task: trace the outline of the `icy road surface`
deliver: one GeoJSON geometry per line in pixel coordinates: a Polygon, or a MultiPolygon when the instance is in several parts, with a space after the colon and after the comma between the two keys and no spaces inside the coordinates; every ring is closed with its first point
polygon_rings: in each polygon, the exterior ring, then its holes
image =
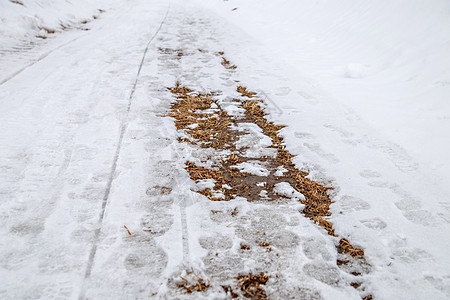
{"type": "MultiPolygon", "coordinates": [[[[270,299],[360,299],[370,294],[376,299],[445,299],[450,297],[450,196],[432,180],[403,148],[386,139],[357,115],[328,97],[326,89],[299,75],[291,66],[281,63],[252,36],[194,1],[150,1],[132,0],[117,6],[83,28],[90,30],[70,30],[56,35],[33,48],[1,53],[0,59],[0,258],[0,299],[146,299],[150,298],[227,299],[233,294],[225,286],[236,289],[236,275],[264,272],[271,278],[262,286],[270,299]],[[351,274],[336,265],[336,239],[300,213],[302,196],[283,183],[277,186],[280,195],[296,194],[296,200],[279,203],[263,201],[249,202],[241,198],[230,201],[211,201],[194,191],[199,189],[185,169],[185,162],[202,158],[205,153],[179,142],[180,135],[168,113],[175,97],[166,89],[178,81],[198,91],[216,91],[222,104],[230,104],[236,94],[236,82],[244,84],[266,103],[269,120],[288,126],[281,132],[298,168],[310,172],[310,178],[333,188],[330,220],[338,234],[364,250],[369,268],[362,274],[351,274]],[[209,288],[189,294],[179,286],[185,281],[198,282],[199,277],[209,283],[209,288]],[[222,66],[221,50],[237,69],[222,66]],[[352,287],[355,277],[361,286],[357,289],[352,287]],[[241,244],[249,245],[250,250],[243,250],[241,244]]],[[[253,156],[269,151],[267,140],[257,129],[249,129],[254,135],[239,141],[253,156]]],[[[268,171],[262,165],[246,163],[238,167],[244,171],[264,176],[268,171]]],[[[230,115],[239,114],[239,106],[228,105],[225,109],[230,115]]]]}

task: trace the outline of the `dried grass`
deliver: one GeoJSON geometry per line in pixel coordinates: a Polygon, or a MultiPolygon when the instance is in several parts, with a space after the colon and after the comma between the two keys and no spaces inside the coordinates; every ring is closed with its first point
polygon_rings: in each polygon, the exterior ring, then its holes
{"type": "Polygon", "coordinates": [[[364,251],[361,249],[357,248],[350,244],[350,242],[346,239],[342,238],[339,243],[338,247],[337,248],[338,252],[342,254],[348,254],[353,257],[357,257],[362,258],[364,257],[364,251]]]}
{"type": "Polygon", "coordinates": [[[230,61],[229,61],[224,57],[222,57],[222,61],[221,63],[226,69],[231,70],[236,69],[237,67],[236,65],[232,65],[230,61]]]}
{"type": "Polygon", "coordinates": [[[159,47],[158,49],[160,53],[169,55],[173,55],[178,59],[179,59],[185,55],[185,54],[182,49],[178,49],[164,48],[159,47]]]}
{"type": "Polygon", "coordinates": [[[268,299],[267,295],[261,285],[265,285],[268,281],[269,277],[262,272],[258,275],[253,275],[252,273],[243,275],[238,275],[236,278],[241,291],[245,297],[253,299],[268,299]]]}
{"type": "Polygon", "coordinates": [[[361,283],[359,282],[354,282],[350,283],[351,286],[356,289],[360,287],[361,285],[361,283]]]}
{"type": "Polygon", "coordinates": [[[231,298],[238,298],[239,296],[239,294],[235,293],[231,287],[230,285],[223,285],[222,287],[227,295],[231,296],[231,298]]]}
{"type": "Polygon", "coordinates": [[[268,241],[265,239],[263,240],[257,241],[257,244],[261,247],[268,247],[270,246],[272,242],[268,241]]]}
{"type": "Polygon", "coordinates": [[[250,250],[251,249],[250,246],[246,245],[242,243],[241,242],[240,247],[242,250],[250,250]]]}
{"type": "Polygon", "coordinates": [[[232,210],[231,214],[233,217],[237,216],[239,212],[238,211],[237,207],[235,207],[233,211],[232,210]]]}
{"type": "MultiPolygon", "coordinates": [[[[257,94],[254,92],[247,91],[247,88],[242,86],[238,86],[237,88],[237,92],[238,92],[243,96],[250,98],[252,98],[257,94]]],[[[252,107],[256,109],[256,107],[254,106],[252,107]]]]}
{"type": "MultiPolygon", "coordinates": [[[[322,185],[306,177],[308,173],[296,169],[292,161],[293,156],[285,148],[284,141],[278,132],[285,126],[274,124],[265,118],[266,114],[260,105],[260,100],[246,100],[242,102],[242,106],[245,110],[245,118],[237,120],[219,108],[217,112],[213,114],[205,113],[215,101],[212,94],[199,94],[177,82],[176,86],[168,89],[177,97],[178,101],[173,104],[169,116],[175,118],[175,124],[178,130],[183,130],[191,138],[183,140],[204,147],[211,147],[217,149],[228,149],[235,150],[235,141],[244,133],[231,130],[231,124],[236,124],[242,122],[250,122],[259,126],[265,135],[271,138],[272,142],[271,146],[277,150],[277,154],[275,158],[264,157],[259,159],[267,164],[272,171],[281,166],[288,170],[281,179],[273,175],[273,171],[268,177],[262,177],[241,172],[233,166],[237,164],[249,160],[236,151],[229,156],[213,169],[209,169],[195,165],[193,162],[186,162],[186,168],[193,180],[214,179],[215,183],[213,190],[205,189],[198,192],[213,201],[234,199],[238,195],[251,201],[260,199],[259,195],[262,190],[266,190],[270,199],[276,198],[273,192],[273,186],[278,182],[287,181],[299,192],[305,196],[306,200],[302,201],[305,206],[303,214],[323,228],[331,235],[335,236],[333,224],[325,218],[330,216],[329,208],[332,203],[327,191],[332,188],[322,185]],[[223,194],[225,198],[216,199],[214,192],[223,194]],[[266,186],[261,187],[254,184],[266,180],[266,186]],[[225,184],[232,188],[224,188],[225,184]],[[195,123],[197,127],[191,127],[195,123]]],[[[240,86],[236,89],[244,96],[252,98],[256,93],[248,91],[246,87],[240,86]]]]}
{"type": "Polygon", "coordinates": [[[125,224],[124,227],[129,235],[129,236],[133,236],[132,235],[130,231],[125,224]]]}
{"type": "Polygon", "coordinates": [[[23,6],[25,5],[20,1],[18,0],[10,0],[11,3],[17,4],[23,6]]]}
{"type": "MultiPolygon", "coordinates": [[[[274,200],[281,197],[273,192],[273,187],[280,182],[288,182],[297,191],[305,196],[305,200],[300,201],[305,205],[302,214],[326,230],[329,235],[336,236],[332,222],[326,219],[331,215],[330,210],[331,201],[328,192],[331,188],[307,178],[308,173],[297,169],[292,161],[293,156],[285,147],[285,143],[279,132],[284,126],[268,121],[260,100],[243,100],[240,105],[245,111],[244,116],[238,119],[227,114],[214,99],[214,93],[205,94],[197,93],[177,82],[176,86],[168,89],[176,96],[177,101],[172,104],[169,115],[175,119],[175,126],[187,134],[188,138],[182,139],[186,142],[206,148],[223,149],[231,150],[232,154],[210,168],[199,166],[192,162],[186,162],[186,168],[192,180],[197,182],[206,179],[213,179],[215,183],[213,188],[200,190],[198,192],[213,201],[229,201],[239,196],[251,201],[261,200],[260,192],[264,190],[267,196],[266,201],[274,200]],[[242,172],[235,167],[235,165],[249,160],[236,149],[235,142],[246,132],[233,130],[231,125],[237,126],[241,123],[252,123],[261,128],[262,133],[272,139],[272,148],[276,149],[277,156],[273,157],[252,158],[252,160],[258,160],[265,165],[270,172],[269,176],[258,176],[242,172]],[[288,170],[281,176],[275,176],[275,171],[279,166],[288,170]],[[214,102],[216,109],[211,114],[211,106],[214,102]],[[267,183],[263,186],[257,184],[262,182],[267,183]],[[222,194],[223,198],[216,196],[222,194]]],[[[342,238],[337,247],[338,252],[364,261],[364,251],[351,245],[348,240],[342,238]]],[[[248,91],[246,87],[240,86],[236,89],[243,97],[252,98],[256,96],[255,92],[248,91]]],[[[269,247],[271,243],[260,239],[257,244],[262,247],[269,247]]],[[[348,260],[338,260],[337,265],[347,264],[348,260]]],[[[252,289],[258,289],[250,285],[252,289]]],[[[249,291],[248,295],[254,293],[249,291]]]]}
{"type": "Polygon", "coordinates": [[[44,30],[44,31],[48,33],[46,34],[54,34],[55,32],[55,30],[50,28],[46,27],[39,26],[38,29],[40,30],[44,30]]]}
{"type": "Polygon", "coordinates": [[[209,282],[206,281],[202,278],[197,275],[193,272],[187,272],[188,275],[194,275],[194,277],[190,276],[191,277],[189,280],[179,275],[177,276],[183,281],[179,283],[177,283],[177,287],[183,289],[185,293],[190,294],[194,292],[202,292],[207,290],[210,286],[209,282]]]}
{"type": "MultiPolygon", "coordinates": [[[[279,131],[286,126],[278,125],[268,121],[265,117],[266,114],[257,100],[247,100],[243,102],[243,107],[246,111],[247,121],[253,122],[260,127],[265,135],[269,136],[272,140],[272,147],[277,149],[277,155],[275,161],[289,171],[283,175],[291,179],[291,184],[296,190],[304,195],[306,200],[301,202],[305,205],[303,214],[322,227],[331,235],[335,235],[332,223],[324,218],[330,216],[329,207],[332,203],[327,192],[330,188],[322,185],[307,178],[308,173],[296,169],[292,161],[293,155],[288,152],[285,148],[283,138],[279,135],[279,131]]],[[[246,88],[242,88],[240,93],[248,93],[246,88]]]]}
{"type": "Polygon", "coordinates": [[[176,95],[178,101],[171,106],[171,112],[167,115],[175,119],[175,125],[178,130],[183,130],[192,138],[191,143],[206,148],[225,149],[229,148],[234,149],[235,145],[236,137],[230,128],[231,122],[231,118],[227,113],[222,110],[215,111],[211,111],[211,105],[215,102],[212,97],[213,93],[209,94],[194,93],[190,88],[182,87],[178,81],[174,88],[168,88],[172,93],[176,95]]]}

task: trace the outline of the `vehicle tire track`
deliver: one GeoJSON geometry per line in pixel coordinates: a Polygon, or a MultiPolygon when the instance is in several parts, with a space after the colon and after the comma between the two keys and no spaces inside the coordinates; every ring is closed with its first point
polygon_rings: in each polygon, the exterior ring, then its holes
{"type": "Polygon", "coordinates": [[[49,56],[49,55],[58,50],[70,44],[83,37],[84,36],[79,36],[62,44],[42,54],[35,60],[23,67],[9,75],[9,76],[1,81],[0,82],[0,86],[4,84],[14,78],[20,74],[24,71],[43,60],[49,56]]]}
{"type": "Polygon", "coordinates": [[[166,13],[157,30],[149,40],[146,46],[133,84],[128,99],[126,114],[121,123],[116,149],[114,154],[113,161],[109,175],[104,195],[102,201],[101,211],[100,211],[97,228],[94,232],[94,240],[89,255],[84,277],[79,296],[78,299],[85,299],[86,287],[86,282],[90,277],[95,259],[100,235],[108,201],[110,196],[112,184],[113,183],[122,146],[123,139],[129,122],[128,118],[132,103],[133,98],[142,68],[150,45],[160,31],[166,21],[170,8],[170,2],[166,13]]]}

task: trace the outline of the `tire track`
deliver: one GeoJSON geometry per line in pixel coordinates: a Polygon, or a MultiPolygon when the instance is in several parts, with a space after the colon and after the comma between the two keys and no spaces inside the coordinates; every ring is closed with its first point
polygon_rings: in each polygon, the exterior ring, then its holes
{"type": "Polygon", "coordinates": [[[86,287],[86,283],[91,274],[97,250],[100,235],[107,206],[111,191],[112,183],[113,183],[122,146],[123,139],[128,126],[129,121],[128,119],[135,91],[148,50],[150,45],[160,31],[166,21],[170,8],[170,2],[167,11],[157,30],[149,40],[146,46],[132,87],[128,98],[128,102],[126,114],[122,121],[120,128],[119,135],[115,152],[104,195],[102,201],[102,205],[98,221],[98,226],[94,233],[94,240],[89,255],[84,277],[80,292],[78,299],[85,299],[86,287]]]}
{"type": "Polygon", "coordinates": [[[49,55],[58,50],[74,42],[84,36],[79,36],[75,38],[64,43],[45,53],[40,55],[35,61],[33,61],[25,66],[14,72],[6,78],[1,81],[0,82],[0,86],[4,84],[14,78],[20,74],[24,71],[43,60],[49,56],[49,55]]]}

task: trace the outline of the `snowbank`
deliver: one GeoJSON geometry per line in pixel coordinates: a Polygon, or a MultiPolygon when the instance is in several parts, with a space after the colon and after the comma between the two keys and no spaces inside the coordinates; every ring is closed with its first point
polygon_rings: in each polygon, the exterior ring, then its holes
{"type": "Polygon", "coordinates": [[[0,49],[7,49],[21,43],[28,42],[38,39],[44,39],[58,31],[66,28],[83,24],[97,17],[111,1],[107,0],[92,1],[86,0],[78,0],[73,2],[68,0],[61,1],[55,0],[10,0],[10,1],[0,1],[0,49]]]}

